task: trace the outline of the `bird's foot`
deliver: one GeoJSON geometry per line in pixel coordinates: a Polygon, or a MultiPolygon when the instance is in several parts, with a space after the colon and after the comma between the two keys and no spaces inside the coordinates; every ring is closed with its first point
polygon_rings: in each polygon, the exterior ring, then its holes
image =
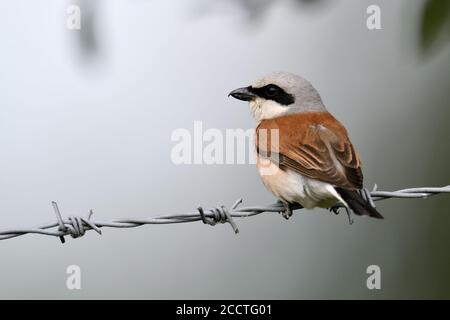
{"type": "Polygon", "coordinates": [[[293,212],[291,204],[282,202],[285,208],[285,210],[281,212],[282,216],[287,220],[292,216],[293,212]]]}
{"type": "MultiPolygon", "coordinates": [[[[351,211],[348,207],[344,206],[343,208],[346,212],[348,219],[350,225],[354,223],[354,220],[353,220],[351,211]]],[[[329,207],[330,212],[332,212],[337,215],[340,213],[339,211],[342,207],[337,205],[330,208],[329,207]]]]}
{"type": "Polygon", "coordinates": [[[335,213],[333,214],[337,215],[341,212],[339,212],[340,207],[338,206],[332,206],[334,207],[330,207],[329,210],[329,211],[335,213]]]}

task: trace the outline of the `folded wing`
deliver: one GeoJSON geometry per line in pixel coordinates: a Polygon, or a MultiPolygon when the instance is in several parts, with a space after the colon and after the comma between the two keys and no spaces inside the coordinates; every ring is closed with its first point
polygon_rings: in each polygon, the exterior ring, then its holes
{"type": "Polygon", "coordinates": [[[363,185],[363,178],[360,159],[353,146],[344,127],[328,112],[319,113],[300,113],[262,121],[257,128],[256,140],[258,153],[269,158],[283,169],[288,168],[310,178],[329,183],[334,186],[352,189],[361,189],[363,185]],[[274,138],[274,129],[278,131],[279,143],[274,138]],[[266,139],[261,139],[264,134],[268,135],[266,139]]]}

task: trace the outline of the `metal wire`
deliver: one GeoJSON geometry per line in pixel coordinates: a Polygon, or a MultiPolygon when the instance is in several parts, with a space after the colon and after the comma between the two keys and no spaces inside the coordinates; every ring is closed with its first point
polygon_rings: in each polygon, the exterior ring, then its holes
{"type": "MultiPolygon", "coordinates": [[[[238,207],[242,202],[242,198],[233,204],[230,211],[224,206],[215,207],[205,211],[200,205],[196,212],[192,212],[181,214],[173,214],[163,215],[145,218],[126,218],[103,221],[99,220],[95,221],[91,219],[93,214],[92,209],[86,218],[78,216],[71,216],[66,219],[63,219],[56,202],[51,202],[58,222],[51,223],[33,228],[20,228],[5,230],[0,230],[0,240],[4,240],[13,238],[27,234],[36,234],[59,237],[64,244],[64,236],[70,235],[73,239],[83,236],[87,231],[93,230],[102,235],[100,228],[108,227],[115,228],[132,228],[149,224],[161,224],[184,223],[201,221],[205,224],[214,226],[219,223],[229,223],[236,235],[239,230],[233,218],[243,218],[258,215],[266,212],[271,213],[281,213],[286,210],[285,206],[280,202],[263,206],[256,206],[238,207]]],[[[433,195],[441,193],[450,193],[450,185],[438,188],[432,187],[411,188],[394,191],[377,191],[377,186],[375,185],[372,191],[363,190],[362,195],[374,206],[373,202],[393,198],[426,198],[433,195]]],[[[343,205],[338,205],[332,208],[334,212],[343,205]]],[[[296,210],[303,208],[298,205],[290,209],[296,210]]]]}

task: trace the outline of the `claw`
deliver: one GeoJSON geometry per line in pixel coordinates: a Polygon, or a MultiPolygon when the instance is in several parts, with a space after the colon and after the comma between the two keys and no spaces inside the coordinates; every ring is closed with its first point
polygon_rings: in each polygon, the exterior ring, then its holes
{"type": "Polygon", "coordinates": [[[291,205],[288,203],[284,203],[286,202],[278,201],[281,202],[284,206],[285,210],[280,212],[283,217],[287,220],[292,216],[293,212],[291,205]]]}
{"type": "MultiPolygon", "coordinates": [[[[351,214],[351,210],[348,208],[344,206],[343,208],[346,212],[348,219],[350,225],[354,223],[354,221],[351,214]]],[[[338,211],[343,207],[337,205],[334,206],[328,209],[330,210],[328,211],[332,212],[337,215],[341,212],[338,211]]]]}
{"type": "Polygon", "coordinates": [[[329,211],[335,213],[333,214],[337,215],[341,212],[339,212],[340,207],[338,206],[334,206],[330,208],[329,207],[329,211]]]}

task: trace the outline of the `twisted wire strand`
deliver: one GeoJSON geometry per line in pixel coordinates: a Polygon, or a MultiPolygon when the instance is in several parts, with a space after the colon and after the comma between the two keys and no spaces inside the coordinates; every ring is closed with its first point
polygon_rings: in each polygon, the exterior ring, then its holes
{"type": "MultiPolygon", "coordinates": [[[[184,223],[201,221],[205,224],[213,226],[217,224],[229,223],[236,235],[239,230],[233,218],[243,218],[250,217],[264,213],[281,213],[286,210],[285,206],[280,202],[267,205],[238,207],[243,203],[241,198],[231,206],[229,211],[224,205],[204,210],[200,205],[196,211],[179,214],[172,214],[141,218],[124,218],[105,221],[97,220],[92,220],[93,211],[91,210],[86,218],[79,216],[70,216],[66,219],[63,219],[56,202],[51,202],[56,216],[57,222],[50,223],[33,228],[20,228],[0,230],[0,240],[4,240],[22,236],[26,234],[37,234],[49,236],[59,237],[62,243],[64,243],[64,237],[69,235],[73,238],[78,238],[83,236],[88,230],[94,230],[100,235],[102,234],[101,229],[105,227],[116,228],[133,228],[149,224],[165,224],[184,223]]],[[[442,193],[450,193],[450,185],[442,187],[428,187],[410,188],[393,191],[377,191],[377,186],[375,185],[372,191],[362,190],[361,195],[375,207],[374,202],[392,198],[425,198],[442,193]]],[[[302,208],[299,204],[290,209],[297,210],[302,208]]],[[[335,208],[343,207],[340,203],[335,208]]]]}

